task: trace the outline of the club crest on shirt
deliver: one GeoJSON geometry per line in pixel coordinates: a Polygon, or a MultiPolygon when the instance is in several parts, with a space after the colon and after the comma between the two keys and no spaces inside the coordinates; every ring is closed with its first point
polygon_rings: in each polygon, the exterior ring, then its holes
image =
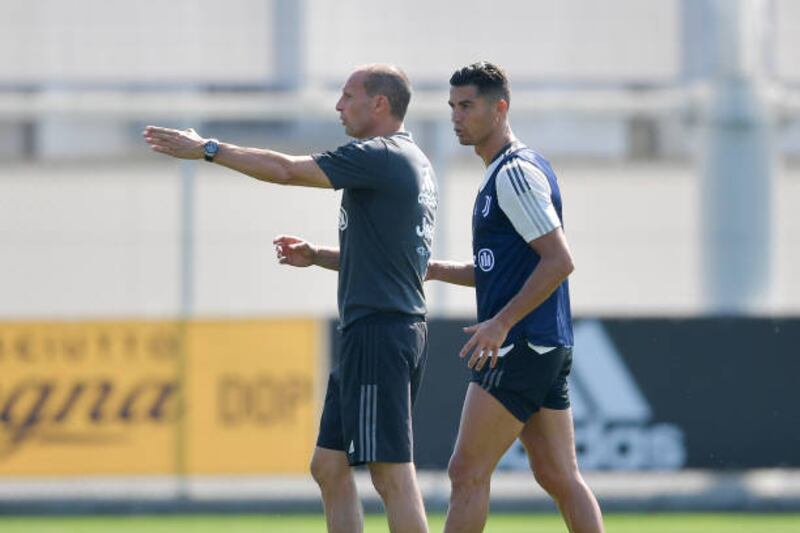
{"type": "Polygon", "coordinates": [[[348,225],[348,216],[347,212],[344,208],[340,206],[338,224],[340,231],[344,231],[348,225]]]}
{"type": "Polygon", "coordinates": [[[486,196],[485,197],[485,203],[483,208],[481,212],[482,216],[485,218],[489,215],[491,207],[492,197],[493,196],[488,195],[486,196]]]}

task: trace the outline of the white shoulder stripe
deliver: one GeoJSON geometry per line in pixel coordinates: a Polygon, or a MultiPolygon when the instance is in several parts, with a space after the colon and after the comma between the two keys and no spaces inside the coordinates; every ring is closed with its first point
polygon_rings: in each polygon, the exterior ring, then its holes
{"type": "MultiPolygon", "coordinates": [[[[535,223],[540,231],[544,233],[546,228],[550,227],[545,212],[548,204],[539,201],[535,190],[531,183],[523,173],[521,168],[517,165],[511,167],[510,172],[516,176],[516,180],[520,190],[518,194],[519,200],[528,215],[535,223]]],[[[549,202],[549,195],[547,199],[549,202]]]]}
{"type": "Polygon", "coordinates": [[[527,182],[531,187],[540,191],[550,197],[552,190],[548,179],[542,171],[534,165],[528,161],[519,159],[514,161],[527,182]]]}
{"type": "Polygon", "coordinates": [[[503,166],[497,177],[495,185],[498,205],[503,211],[519,234],[528,242],[548,233],[561,225],[559,218],[552,203],[550,185],[545,175],[529,163],[515,159],[503,166]]]}

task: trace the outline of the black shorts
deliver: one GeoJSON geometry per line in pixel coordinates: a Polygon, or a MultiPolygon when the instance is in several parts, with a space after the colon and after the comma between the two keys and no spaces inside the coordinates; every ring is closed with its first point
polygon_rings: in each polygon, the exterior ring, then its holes
{"type": "Polygon", "coordinates": [[[344,451],[353,466],[371,462],[391,462],[404,463],[413,461],[413,440],[411,410],[422,379],[427,358],[427,326],[423,318],[398,314],[375,314],[358,320],[342,332],[339,363],[330,374],[317,443],[318,447],[344,451]]]}
{"type": "Polygon", "coordinates": [[[543,354],[537,353],[525,340],[515,343],[514,348],[503,357],[498,358],[497,366],[493,369],[487,364],[479,371],[472,370],[471,381],[478,384],[498,400],[511,414],[524,423],[542,407],[562,410],[570,407],[567,379],[571,369],[572,359],[572,347],[559,347],[543,354]]]}

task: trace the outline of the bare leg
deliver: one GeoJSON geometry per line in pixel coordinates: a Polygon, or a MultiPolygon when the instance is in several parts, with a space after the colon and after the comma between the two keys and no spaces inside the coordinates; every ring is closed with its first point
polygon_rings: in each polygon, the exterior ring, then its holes
{"type": "Polygon", "coordinates": [[[345,453],[341,451],[317,447],[314,452],[311,464],[311,473],[321,490],[328,532],[333,533],[359,533],[363,531],[363,512],[358,497],[351,469],[345,453]]]}
{"type": "Polygon", "coordinates": [[[461,418],[459,432],[448,470],[452,487],[450,503],[444,532],[457,533],[482,532],[485,525],[488,513],[491,474],[502,456],[514,441],[524,425],[507,411],[497,400],[475,383],[469,383],[461,418]]]}
{"type": "Polygon", "coordinates": [[[520,438],[527,451],[531,468],[538,483],[554,498],[571,533],[600,533],[604,531],[601,511],[596,499],[579,472],[575,452],[574,431],[571,410],[555,410],[543,408],[534,415],[525,425],[520,438]]]}
{"type": "Polygon", "coordinates": [[[386,510],[390,531],[394,533],[427,533],[428,530],[424,506],[420,491],[416,481],[416,475],[413,463],[397,463],[376,462],[368,464],[373,484],[383,501],[386,510]]]}

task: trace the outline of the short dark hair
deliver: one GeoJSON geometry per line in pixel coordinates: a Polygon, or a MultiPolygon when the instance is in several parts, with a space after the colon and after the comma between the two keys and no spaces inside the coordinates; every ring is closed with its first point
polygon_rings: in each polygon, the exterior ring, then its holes
{"type": "Polygon", "coordinates": [[[366,68],[366,75],[364,79],[364,87],[368,96],[382,95],[386,97],[389,103],[391,114],[396,118],[403,121],[411,98],[411,86],[408,78],[402,70],[392,65],[372,65],[366,68]]]}
{"type": "Polygon", "coordinates": [[[471,85],[476,87],[478,95],[496,100],[505,99],[510,105],[510,93],[507,76],[503,69],[491,63],[485,61],[481,61],[469,65],[455,71],[450,79],[450,85],[456,87],[471,85]]]}

